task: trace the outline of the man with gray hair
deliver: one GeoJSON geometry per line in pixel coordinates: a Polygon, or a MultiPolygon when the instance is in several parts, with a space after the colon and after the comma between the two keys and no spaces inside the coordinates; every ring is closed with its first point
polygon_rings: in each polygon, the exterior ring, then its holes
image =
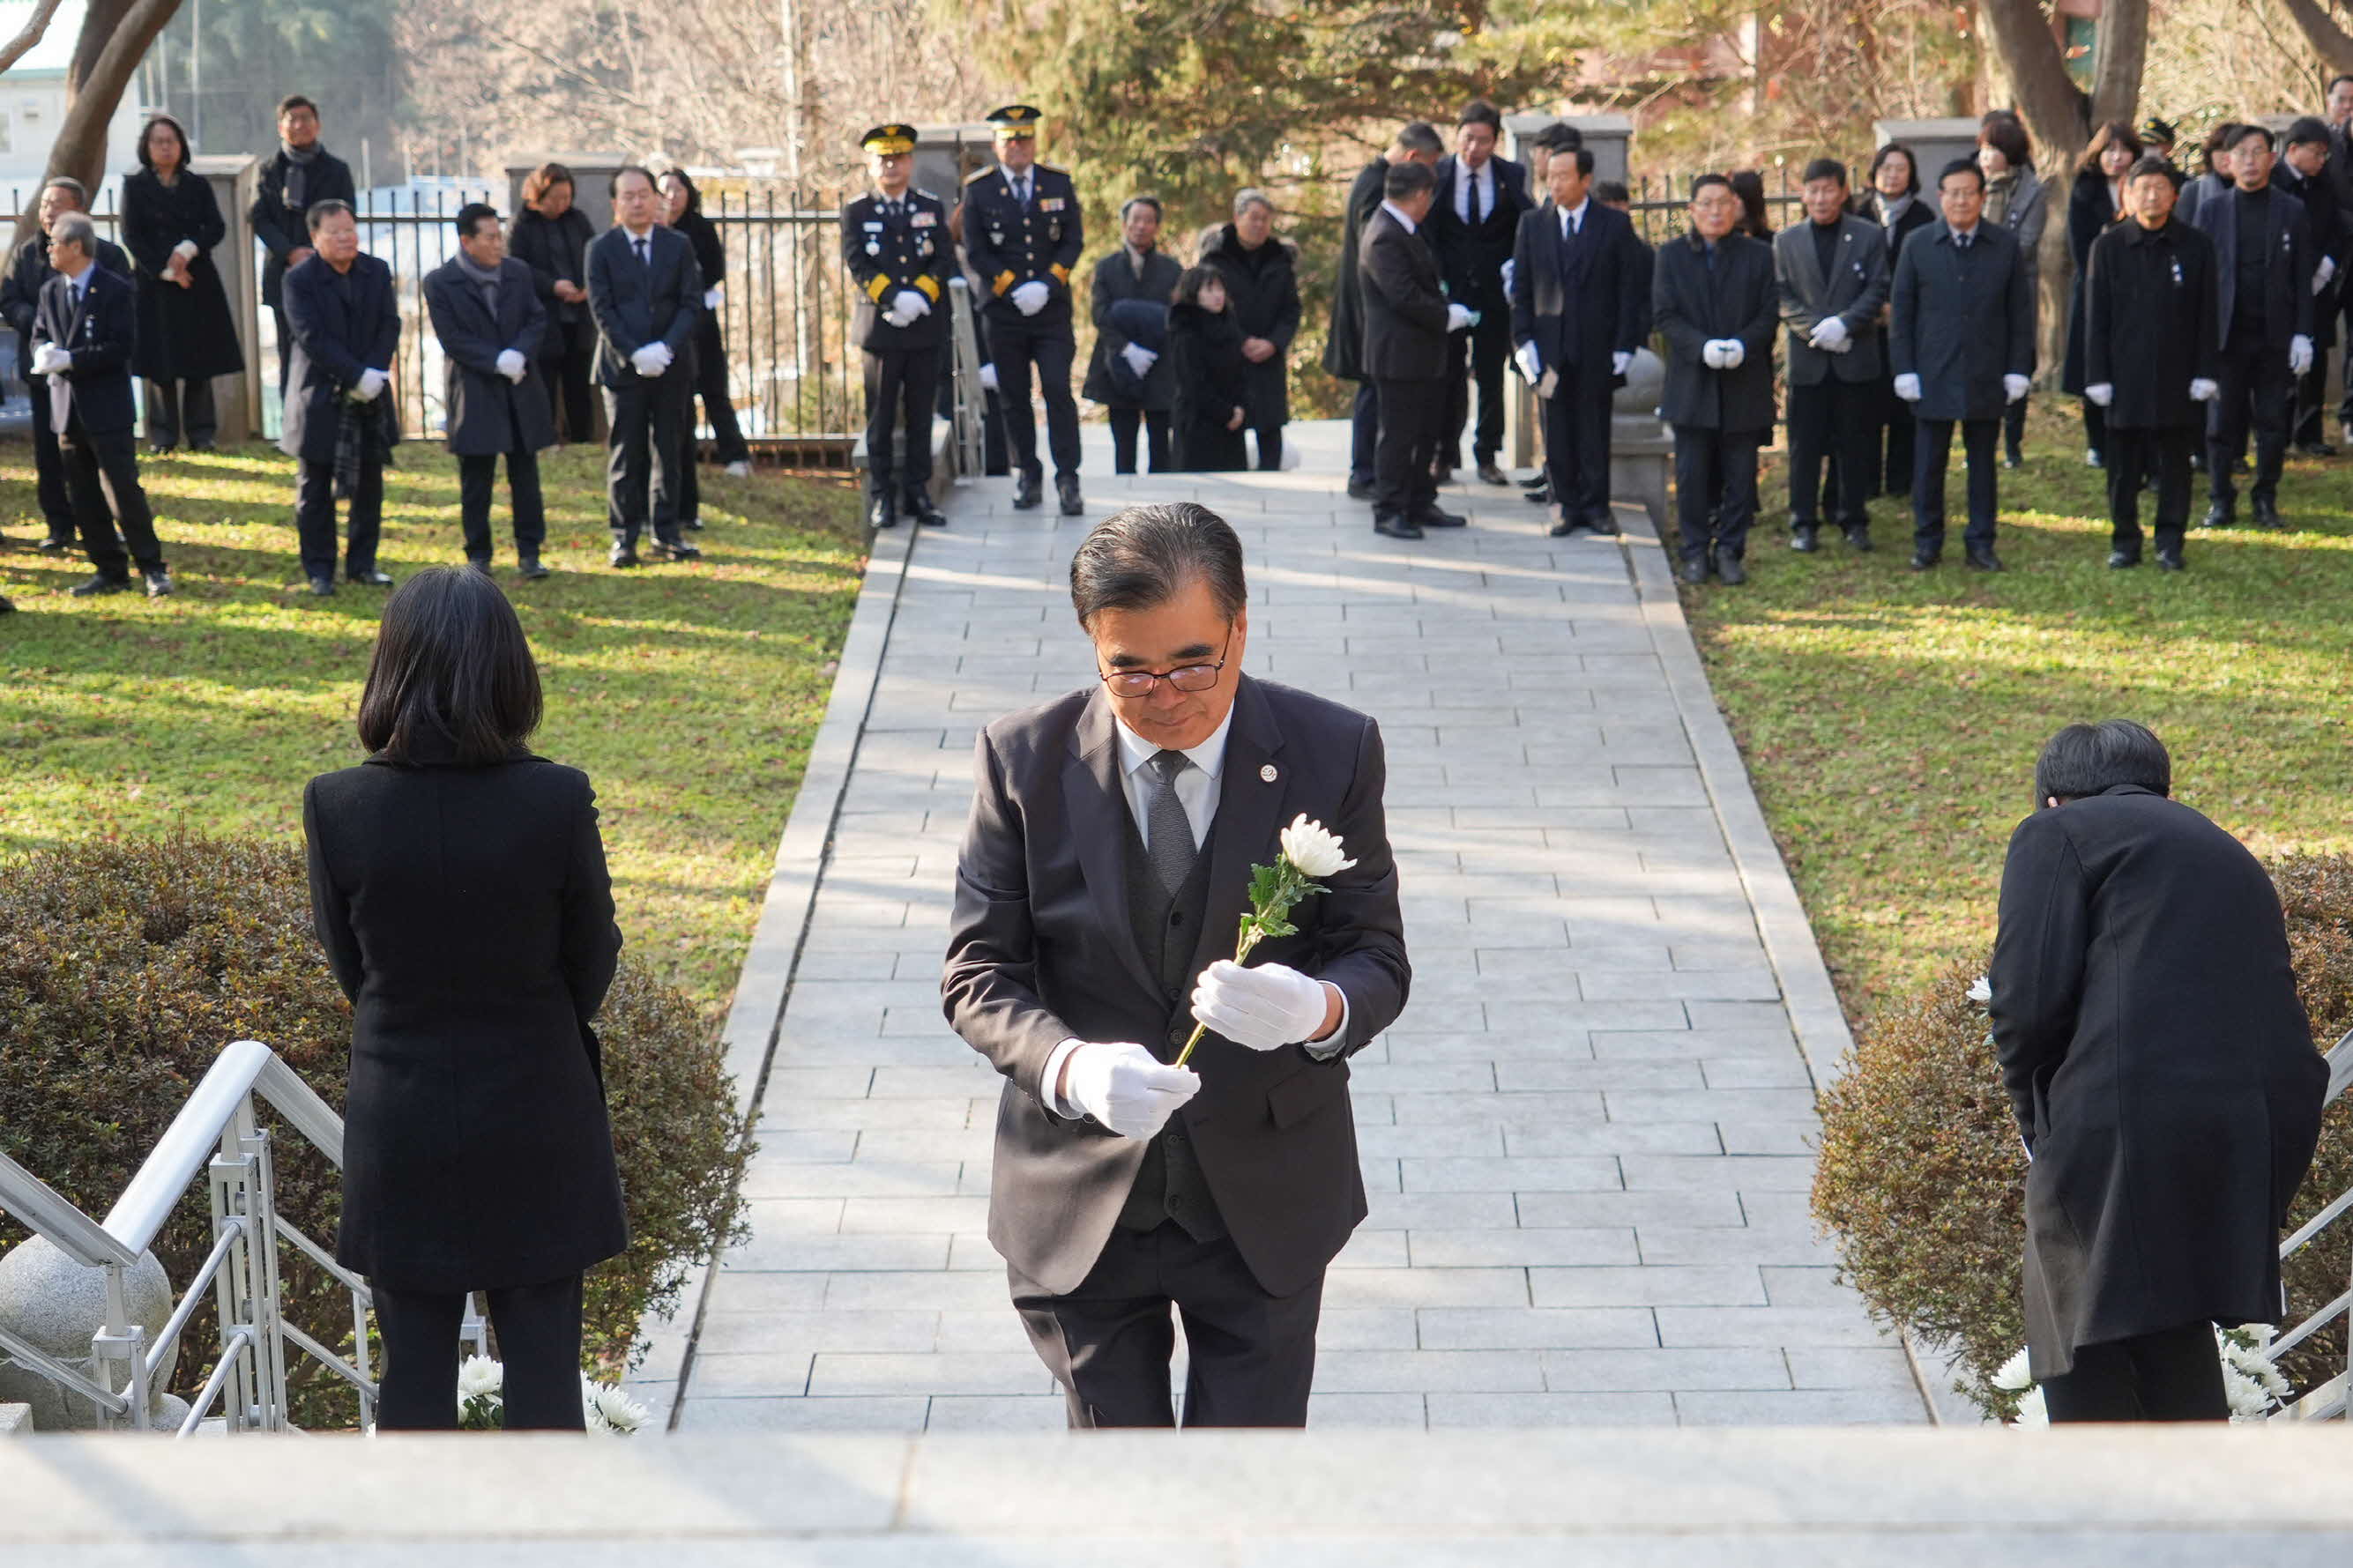
{"type": "MultiPolygon", "coordinates": [[[[0,278],[0,312],[16,334],[18,379],[33,389],[37,415],[44,405],[32,373],[33,328],[42,289],[56,271],[50,260],[51,228],[60,216],[87,210],[87,193],[79,180],[55,174],[45,184],[38,196],[38,225],[32,236],[16,248],[5,278],[0,278]]],[[[37,500],[47,527],[39,548],[58,554],[76,546],[77,526],[58,442],[46,419],[35,417],[32,425],[37,500]]],[[[95,254],[98,265],[124,278],[132,278],[132,263],[117,244],[100,239],[95,254]]]]}
{"type": "Polygon", "coordinates": [[[976,747],[976,793],[959,863],[942,991],[948,1021],[1007,1078],[997,1115],[988,1239],[1008,1260],[1011,1297],[1077,1427],[1176,1425],[1169,1394],[1175,1314],[1181,1314],[1189,1354],[1185,1426],[1301,1426],[1306,1416],[1324,1269],[1366,1212],[1348,1098],[1348,1058],[1395,1020],[1409,988],[1395,863],[1385,831],[1383,742],[1370,718],[1314,696],[1241,674],[1249,631],[1241,548],[1232,528],[1203,506],[1176,503],[1130,508],[1103,521],[1079,548],[1071,571],[1073,607],[1094,648],[1100,682],[989,724],[976,747]],[[1244,967],[1229,961],[1240,918],[1252,908],[1253,866],[1276,864],[1283,825],[1305,817],[1327,826],[1345,854],[1244,967]],[[1187,1067],[1175,1066],[1198,1023],[1208,1031],[1187,1067]]]}
{"type": "Polygon", "coordinates": [[[1232,200],[1233,221],[1208,231],[1198,249],[1198,261],[1218,274],[1228,294],[1227,313],[1242,335],[1243,386],[1247,427],[1254,433],[1259,469],[1274,470],[1283,466],[1282,429],[1288,420],[1287,353],[1300,324],[1303,306],[1297,281],[1297,247],[1273,232],[1274,204],[1263,190],[1245,187],[1232,200]]]}
{"type": "Polygon", "coordinates": [[[1369,163],[1356,176],[1345,202],[1341,255],[1334,285],[1331,317],[1322,363],[1331,375],[1357,383],[1352,411],[1352,442],[1347,493],[1352,500],[1373,500],[1378,418],[1377,393],[1373,377],[1366,367],[1363,294],[1358,261],[1363,231],[1385,201],[1387,172],[1395,165],[1411,161],[1434,169],[1445,151],[1439,132],[1426,121],[1416,121],[1402,127],[1383,156],[1369,163]]]}

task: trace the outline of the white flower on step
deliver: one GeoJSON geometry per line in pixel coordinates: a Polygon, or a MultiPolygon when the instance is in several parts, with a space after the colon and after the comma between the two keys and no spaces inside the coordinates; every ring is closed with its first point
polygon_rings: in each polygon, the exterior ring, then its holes
{"type": "Polygon", "coordinates": [[[2021,1392],[2032,1388],[2033,1383],[2029,1367],[2029,1351],[2022,1349],[2005,1363],[1993,1375],[1991,1381],[1994,1387],[2011,1392],[2021,1392]]]}
{"type": "Polygon", "coordinates": [[[1968,999],[1974,1004],[1982,1006],[1989,1005],[1991,997],[1989,980],[1987,976],[1980,976],[1969,987],[1967,994],[1968,999]]]}
{"type": "Polygon", "coordinates": [[[487,1395],[493,1396],[501,1394],[503,1375],[502,1363],[481,1355],[468,1355],[461,1363],[459,1373],[458,1391],[461,1400],[487,1395]]]}
{"type": "Polygon", "coordinates": [[[2020,1400],[2016,1416],[2010,1425],[2014,1428],[2042,1428],[2050,1426],[2044,1394],[2039,1386],[2028,1390],[2020,1400]]]}
{"type": "Polygon", "coordinates": [[[589,1432],[615,1436],[631,1436],[640,1429],[650,1412],[617,1384],[601,1384],[583,1374],[582,1383],[584,1425],[589,1432]]]}
{"type": "Polygon", "coordinates": [[[1309,820],[1303,812],[1279,836],[1282,855],[1305,876],[1312,879],[1331,876],[1354,867],[1357,862],[1345,857],[1343,838],[1325,829],[1320,822],[1309,820]]]}

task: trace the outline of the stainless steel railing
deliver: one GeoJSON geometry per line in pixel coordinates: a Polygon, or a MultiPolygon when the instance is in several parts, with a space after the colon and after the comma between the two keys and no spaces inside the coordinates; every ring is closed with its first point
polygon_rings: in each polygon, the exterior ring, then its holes
{"type": "MultiPolygon", "coordinates": [[[[2289,1328],[2272,1343],[2268,1352],[2274,1360],[2334,1322],[2347,1320],[2348,1350],[2346,1368],[2274,1415],[2274,1420],[2348,1420],[2348,1394],[2353,1394],[2353,1278],[2348,1278],[2347,1289],[2302,1321],[2289,1328]]],[[[2353,1188],[2332,1200],[2281,1245],[2283,1262],[2312,1245],[2325,1232],[2346,1222],[2353,1211],[2353,1188]]],[[[2353,1087],[2353,1031],[2349,1031],[2326,1056],[2331,1071],[2324,1104],[2333,1103],[2353,1087]]]]}

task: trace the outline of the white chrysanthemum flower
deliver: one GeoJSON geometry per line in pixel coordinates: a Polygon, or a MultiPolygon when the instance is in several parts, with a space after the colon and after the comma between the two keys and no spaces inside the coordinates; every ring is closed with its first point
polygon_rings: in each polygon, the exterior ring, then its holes
{"type": "Polygon", "coordinates": [[[1344,841],[1315,821],[1309,820],[1303,812],[1279,836],[1282,853],[1302,873],[1311,879],[1325,878],[1356,866],[1356,860],[1345,858],[1344,841]]]}
{"type": "Polygon", "coordinates": [[[1989,977],[1980,976],[1969,986],[1967,995],[1969,1001],[1981,1006],[1989,1005],[1991,994],[1989,977]]]}
{"type": "Polygon", "coordinates": [[[2044,1395],[2040,1387],[2036,1386],[2028,1390],[2020,1400],[2016,1416],[2010,1425],[2015,1428],[2043,1428],[2050,1425],[2044,1395]]]}
{"type": "Polygon", "coordinates": [[[2029,1351],[2021,1349],[2005,1363],[1992,1376],[1992,1384],[1996,1388],[2014,1392],[2024,1391],[2033,1386],[2029,1365],[2029,1351]]]}
{"type": "Polygon", "coordinates": [[[649,1414],[648,1407],[631,1396],[617,1384],[592,1384],[593,1393],[587,1403],[603,1423],[605,1429],[617,1436],[632,1436],[643,1426],[649,1414]]]}
{"type": "Polygon", "coordinates": [[[502,1391],[503,1371],[501,1362],[480,1355],[470,1355],[463,1360],[459,1372],[458,1389],[460,1399],[500,1395],[502,1391]]]}

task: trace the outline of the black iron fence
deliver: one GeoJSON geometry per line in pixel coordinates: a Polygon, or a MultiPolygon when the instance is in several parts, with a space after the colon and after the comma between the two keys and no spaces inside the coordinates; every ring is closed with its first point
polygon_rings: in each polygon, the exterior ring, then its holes
{"type": "MultiPolygon", "coordinates": [[[[1689,227],[1689,191],[1696,172],[1685,174],[1646,174],[1630,180],[1630,211],[1639,236],[1653,247],[1685,234],[1689,227]]],[[[1787,165],[1761,171],[1768,224],[1777,231],[1802,216],[1802,200],[1787,165]]]]}

